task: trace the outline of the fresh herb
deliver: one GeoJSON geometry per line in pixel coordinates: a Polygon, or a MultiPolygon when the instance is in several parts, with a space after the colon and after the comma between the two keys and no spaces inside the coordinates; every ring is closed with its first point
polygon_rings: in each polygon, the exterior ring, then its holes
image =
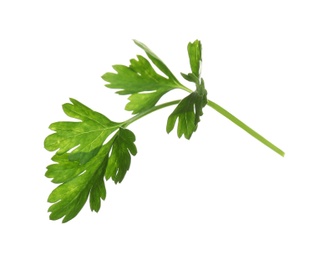
{"type": "Polygon", "coordinates": [[[59,186],[53,190],[47,201],[54,204],[49,207],[51,221],[63,218],[63,223],[73,219],[80,211],[89,197],[91,211],[99,212],[101,201],[106,198],[105,180],[111,179],[116,183],[120,183],[124,178],[131,165],[131,155],[136,156],[135,135],[127,127],[135,121],[155,111],[169,106],[177,105],[168,118],[166,127],[166,131],[170,133],[177,123],[177,134],[179,138],[183,135],[189,140],[196,130],[205,106],[208,105],[226,117],[244,130],[283,157],[285,153],[227,111],[215,103],[207,99],[207,93],[203,79],[201,75],[202,51],[201,42],[197,40],[188,44],[188,53],[191,70],[188,74],[180,73],[184,79],[195,84],[195,91],[191,90],[179,82],[179,81],[161,59],[142,43],[135,40],[136,44],[145,51],[149,60],[139,54],[136,59],[130,59],[130,66],[114,65],[115,73],[106,73],[102,77],[107,83],[108,88],[117,89],[117,93],[121,95],[129,95],[129,101],[124,109],[132,112],[134,116],[123,122],[113,122],[105,116],[91,109],[74,99],[70,99],[71,103],[64,104],[63,109],[66,115],[80,121],[58,122],[51,124],[49,128],[55,132],[45,139],[44,146],[49,151],[56,151],[51,160],[55,162],[47,167],[46,176],[59,186]],[[189,93],[185,98],[161,104],[157,104],[161,97],[173,89],[181,89],[189,93]],[[154,68],[155,65],[164,75],[159,74],[154,68]]]}

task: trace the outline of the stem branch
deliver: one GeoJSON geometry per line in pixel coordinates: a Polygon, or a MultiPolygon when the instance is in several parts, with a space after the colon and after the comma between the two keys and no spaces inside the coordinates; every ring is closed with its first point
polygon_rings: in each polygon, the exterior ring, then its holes
{"type": "Polygon", "coordinates": [[[153,112],[163,108],[166,107],[177,104],[182,100],[175,100],[173,101],[164,103],[157,106],[152,107],[152,108],[145,111],[136,115],[133,117],[123,122],[121,126],[126,127],[135,121],[153,112]]]}

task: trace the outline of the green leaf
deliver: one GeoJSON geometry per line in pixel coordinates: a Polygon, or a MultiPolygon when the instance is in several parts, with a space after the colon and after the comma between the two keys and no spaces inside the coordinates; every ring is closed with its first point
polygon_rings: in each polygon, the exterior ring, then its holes
{"type": "Polygon", "coordinates": [[[108,162],[108,166],[105,175],[106,179],[112,178],[115,183],[120,183],[124,178],[126,173],[129,169],[131,161],[131,156],[129,154],[136,155],[137,151],[136,147],[134,144],[135,140],[135,136],[130,130],[126,129],[120,128],[118,132],[114,135],[114,142],[111,149],[109,158],[108,162]]]}
{"type": "Polygon", "coordinates": [[[68,153],[53,156],[52,160],[57,163],[47,166],[46,177],[53,178],[53,183],[62,183],[49,195],[48,202],[54,203],[49,209],[50,215],[50,219],[55,220],[64,217],[63,222],[69,221],[77,215],[85,204],[89,195],[90,206],[91,210],[98,212],[101,205],[101,199],[104,200],[106,196],[106,191],[104,181],[104,177],[113,179],[115,183],[120,183],[123,179],[130,166],[131,160],[130,154],[136,155],[137,151],[135,144],[135,136],[130,130],[119,128],[116,134],[104,145],[100,148],[99,152],[86,163],[82,164],[76,161],[72,161],[68,160],[68,153]]]}
{"type": "Polygon", "coordinates": [[[199,84],[199,78],[192,73],[188,73],[188,74],[181,73],[182,77],[188,81],[193,82],[196,84],[199,84]]]}
{"type": "Polygon", "coordinates": [[[207,103],[207,92],[205,88],[204,81],[200,76],[201,74],[201,64],[202,60],[201,51],[201,42],[197,40],[192,43],[190,42],[188,45],[188,50],[190,65],[192,72],[187,74],[181,73],[182,77],[190,82],[194,82],[196,86],[196,90],[183,99],[181,101],[172,113],[168,118],[166,129],[167,133],[170,133],[174,128],[177,121],[178,121],[177,134],[179,138],[183,135],[188,139],[190,139],[192,135],[197,129],[198,124],[203,113],[202,109],[207,103]]]}
{"type": "Polygon", "coordinates": [[[198,78],[200,78],[201,71],[202,55],[202,50],[201,43],[199,40],[195,40],[192,44],[191,41],[188,45],[188,53],[190,62],[190,66],[193,74],[198,78]]]}
{"type": "Polygon", "coordinates": [[[154,53],[144,44],[139,41],[135,40],[134,41],[136,45],[137,45],[144,50],[149,58],[156,66],[158,68],[166,75],[170,78],[169,79],[175,83],[181,84],[179,82],[170,70],[158,56],[154,53]]]}
{"type": "MultiPolygon", "coordinates": [[[[202,108],[207,104],[206,90],[204,89],[203,93],[196,91],[193,92],[183,99],[181,101],[174,110],[168,118],[167,123],[166,130],[169,134],[174,128],[176,121],[178,120],[177,134],[179,138],[184,135],[186,139],[190,139],[192,135],[196,130],[199,122],[200,122],[200,118],[203,114],[202,108]]],[[[202,81],[201,85],[204,86],[204,82],[202,81]]]]}
{"type": "Polygon", "coordinates": [[[70,99],[72,104],[68,103],[64,104],[63,107],[64,112],[70,117],[82,120],[79,122],[58,122],[51,124],[49,128],[55,132],[47,137],[44,142],[45,148],[49,151],[53,151],[58,150],[56,154],[61,155],[69,151],[70,149],[75,148],[69,155],[69,159],[78,161],[81,163],[87,163],[92,157],[96,155],[101,146],[109,135],[119,128],[120,124],[112,121],[100,113],[96,112],[74,99],[70,99]]]}
{"type": "Polygon", "coordinates": [[[105,200],[106,192],[104,180],[106,174],[107,179],[111,178],[117,183],[122,181],[130,166],[131,158],[130,154],[135,155],[137,151],[134,144],[135,140],[134,134],[128,130],[119,127],[123,124],[113,122],[103,115],[92,110],[74,99],[71,99],[72,104],[64,104],[63,109],[66,114],[71,117],[80,120],[80,122],[59,122],[51,124],[49,128],[56,132],[48,136],[45,140],[44,145],[47,150],[52,151],[58,150],[52,159],[55,163],[47,167],[46,177],[52,178],[52,182],[61,184],[50,194],[48,201],[53,204],[49,209],[50,215],[50,219],[54,220],[59,219],[64,217],[63,222],[66,222],[74,218],[80,211],[89,197],[90,205],[91,210],[98,212],[101,205],[101,200],[105,200]],[[109,135],[118,129],[118,131],[109,141],[103,145],[109,135]]]}
{"type": "Polygon", "coordinates": [[[156,72],[148,60],[142,56],[138,55],[138,60],[134,59],[130,60],[130,64],[129,67],[122,65],[114,65],[113,67],[117,73],[106,73],[101,77],[106,81],[110,83],[105,86],[114,89],[122,89],[116,92],[121,95],[132,94],[129,98],[129,102],[126,106],[125,109],[129,111],[133,111],[133,114],[141,113],[153,107],[165,93],[173,89],[178,88],[178,84],[171,78],[166,78],[156,72]]]}
{"type": "Polygon", "coordinates": [[[47,167],[46,177],[53,178],[53,182],[64,182],[53,190],[48,198],[48,202],[54,203],[49,209],[51,220],[56,220],[64,217],[63,222],[66,222],[74,218],[80,211],[86,202],[90,193],[90,204],[91,210],[98,212],[100,208],[100,199],[104,200],[106,196],[106,191],[103,179],[108,160],[108,155],[110,148],[110,144],[102,146],[98,154],[86,163],[82,165],[75,161],[69,161],[67,158],[69,153],[65,153],[61,155],[55,155],[52,159],[58,164],[54,164],[47,167]]]}

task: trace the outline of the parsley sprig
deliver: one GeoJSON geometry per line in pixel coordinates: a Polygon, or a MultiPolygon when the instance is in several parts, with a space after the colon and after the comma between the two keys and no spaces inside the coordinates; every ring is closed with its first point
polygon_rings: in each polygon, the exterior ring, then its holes
{"type": "Polygon", "coordinates": [[[64,113],[77,121],[56,122],[51,124],[49,128],[55,131],[44,140],[44,147],[49,151],[56,151],[52,159],[53,163],[47,167],[46,177],[51,178],[53,183],[60,184],[52,192],[48,198],[48,202],[52,203],[49,209],[51,221],[63,218],[63,223],[73,219],[80,211],[88,199],[92,211],[99,211],[101,204],[101,200],[105,200],[106,196],[105,180],[112,179],[116,184],[121,183],[130,167],[131,161],[131,156],[135,156],[137,152],[134,133],[126,128],[133,122],[153,112],[166,107],[176,105],[173,111],[168,118],[166,128],[168,134],[177,126],[177,134],[179,138],[183,136],[187,139],[191,138],[192,134],[196,131],[205,106],[208,105],[227,118],[264,144],[283,157],[285,153],[219,105],[207,99],[207,94],[204,81],[201,76],[202,56],[202,43],[198,40],[188,44],[188,53],[191,71],[186,74],[180,73],[184,79],[195,84],[195,90],[191,90],[181,83],[159,57],[141,42],[134,40],[135,44],[145,51],[148,59],[138,54],[136,59],[130,59],[130,66],[120,65],[113,65],[114,73],[108,72],[101,77],[107,82],[107,88],[116,89],[118,95],[129,95],[125,109],[132,112],[134,116],[122,122],[114,122],[102,114],[93,110],[74,99],[70,99],[71,103],[63,104],[64,113]],[[158,104],[161,97],[175,89],[180,89],[189,93],[184,99],[158,104]],[[154,66],[160,70],[163,74],[157,72],[154,66]]]}

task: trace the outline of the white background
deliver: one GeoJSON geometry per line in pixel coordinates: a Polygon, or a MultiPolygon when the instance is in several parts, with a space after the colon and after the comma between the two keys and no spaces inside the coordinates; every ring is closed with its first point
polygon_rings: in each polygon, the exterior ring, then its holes
{"type": "MultiPolygon", "coordinates": [[[[1,162],[0,259],[242,259],[314,259],[314,138],[313,95],[314,79],[314,15],[313,1],[196,1],[0,1],[0,60],[1,162]],[[207,106],[199,128],[190,141],[177,138],[175,133],[165,134],[166,120],[173,108],[168,108],[144,118],[129,127],[137,136],[138,154],[132,160],[131,168],[122,184],[107,183],[107,197],[99,213],[91,213],[87,204],[75,219],[66,224],[49,220],[47,197],[55,186],[43,175],[52,155],[43,148],[43,139],[51,133],[48,128],[50,123],[67,119],[60,108],[71,96],[115,121],[124,120],[131,116],[124,108],[126,97],[115,95],[113,90],[105,88],[100,75],[112,70],[112,64],[128,64],[128,60],[143,52],[131,41],[136,38],[146,44],[180,77],[179,72],[188,72],[187,43],[199,38],[203,45],[203,74],[210,99],[224,107],[285,151],[286,155],[283,159],[207,106]]],[[[174,99],[185,93],[173,92],[174,99]]]]}

